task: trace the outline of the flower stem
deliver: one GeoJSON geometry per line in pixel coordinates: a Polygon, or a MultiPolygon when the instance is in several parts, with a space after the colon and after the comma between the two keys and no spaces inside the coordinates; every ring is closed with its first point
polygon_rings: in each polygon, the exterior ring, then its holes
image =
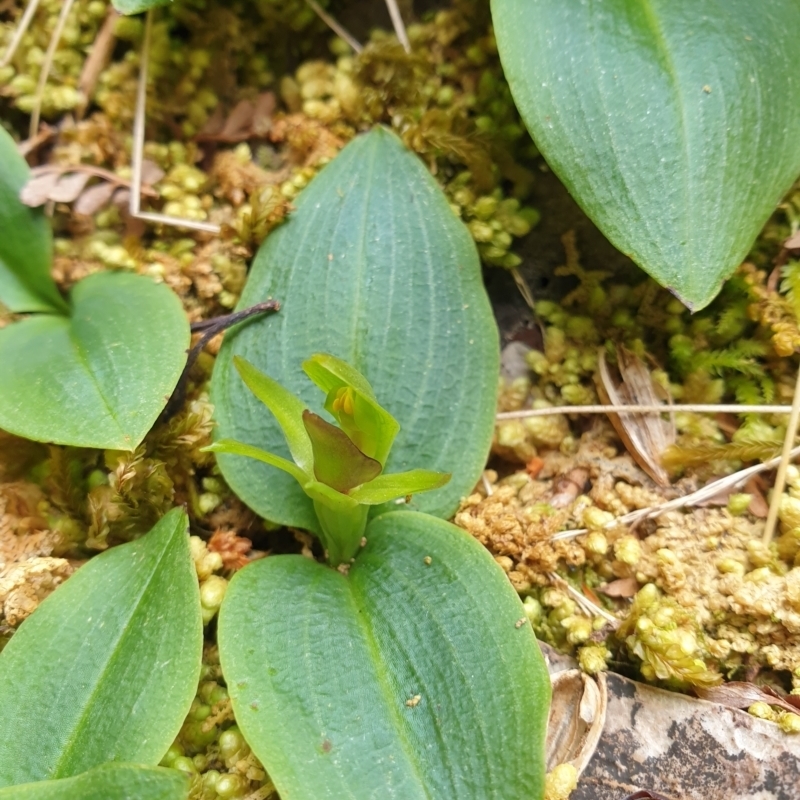
{"type": "Polygon", "coordinates": [[[335,567],[343,563],[348,563],[357,553],[366,528],[369,505],[361,504],[347,510],[333,509],[319,501],[314,500],[313,505],[322,529],[322,534],[320,538],[325,549],[328,562],[335,567]]]}

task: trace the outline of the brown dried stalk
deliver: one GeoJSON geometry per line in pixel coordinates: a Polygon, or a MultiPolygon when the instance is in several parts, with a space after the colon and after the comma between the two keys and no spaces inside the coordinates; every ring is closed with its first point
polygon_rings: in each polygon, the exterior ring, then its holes
{"type": "MultiPolygon", "coordinates": [[[[661,462],[661,455],[675,440],[674,417],[669,423],[658,414],[647,414],[627,411],[619,414],[609,414],[609,418],[617,433],[628,451],[639,465],[660,486],[669,486],[669,477],[661,462]]],[[[597,389],[602,400],[618,408],[623,408],[636,404],[657,406],[664,395],[663,389],[660,397],[647,366],[633,353],[620,345],[617,349],[618,367],[621,381],[618,383],[613,379],[602,349],[599,354],[597,389]]]]}

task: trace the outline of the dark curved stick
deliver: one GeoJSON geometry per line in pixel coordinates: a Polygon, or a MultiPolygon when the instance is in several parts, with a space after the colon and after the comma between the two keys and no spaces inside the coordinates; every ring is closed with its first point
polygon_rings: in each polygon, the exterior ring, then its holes
{"type": "Polygon", "coordinates": [[[257,314],[280,311],[280,302],[275,300],[268,300],[243,310],[205,320],[191,324],[190,329],[192,333],[203,333],[199,339],[191,349],[187,351],[187,361],[174,390],[158,418],[158,422],[168,421],[181,407],[185,399],[190,370],[201,352],[212,338],[223,331],[257,314]]]}

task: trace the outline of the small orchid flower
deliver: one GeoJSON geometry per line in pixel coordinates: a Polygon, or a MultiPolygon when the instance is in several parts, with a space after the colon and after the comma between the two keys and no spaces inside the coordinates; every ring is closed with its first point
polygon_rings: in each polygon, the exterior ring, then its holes
{"type": "Polygon", "coordinates": [[[369,507],[401,497],[441,487],[449,481],[450,474],[420,469],[394,474],[382,474],[393,442],[400,429],[398,422],[378,404],[371,386],[359,372],[344,361],[327,354],[315,354],[301,365],[309,378],[326,393],[324,407],[338,424],[334,425],[308,409],[301,400],[242,358],[234,357],[235,366],[248,388],[274,415],[286,438],[292,461],[250,445],[226,439],[213,443],[207,450],[250,457],[278,468],[292,475],[311,499],[321,527],[320,537],[330,562],[334,567],[355,557],[366,527],[369,507]]]}

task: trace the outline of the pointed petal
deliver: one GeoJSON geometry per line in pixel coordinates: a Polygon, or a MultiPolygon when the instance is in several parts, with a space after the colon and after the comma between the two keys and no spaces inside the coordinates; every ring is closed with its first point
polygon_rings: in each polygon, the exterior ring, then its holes
{"type": "Polygon", "coordinates": [[[282,430],[294,461],[303,470],[309,473],[313,470],[313,453],[311,443],[301,419],[306,405],[298,398],[271,378],[263,373],[243,358],[236,356],[233,361],[244,382],[253,393],[270,411],[274,415],[282,430]]]}

